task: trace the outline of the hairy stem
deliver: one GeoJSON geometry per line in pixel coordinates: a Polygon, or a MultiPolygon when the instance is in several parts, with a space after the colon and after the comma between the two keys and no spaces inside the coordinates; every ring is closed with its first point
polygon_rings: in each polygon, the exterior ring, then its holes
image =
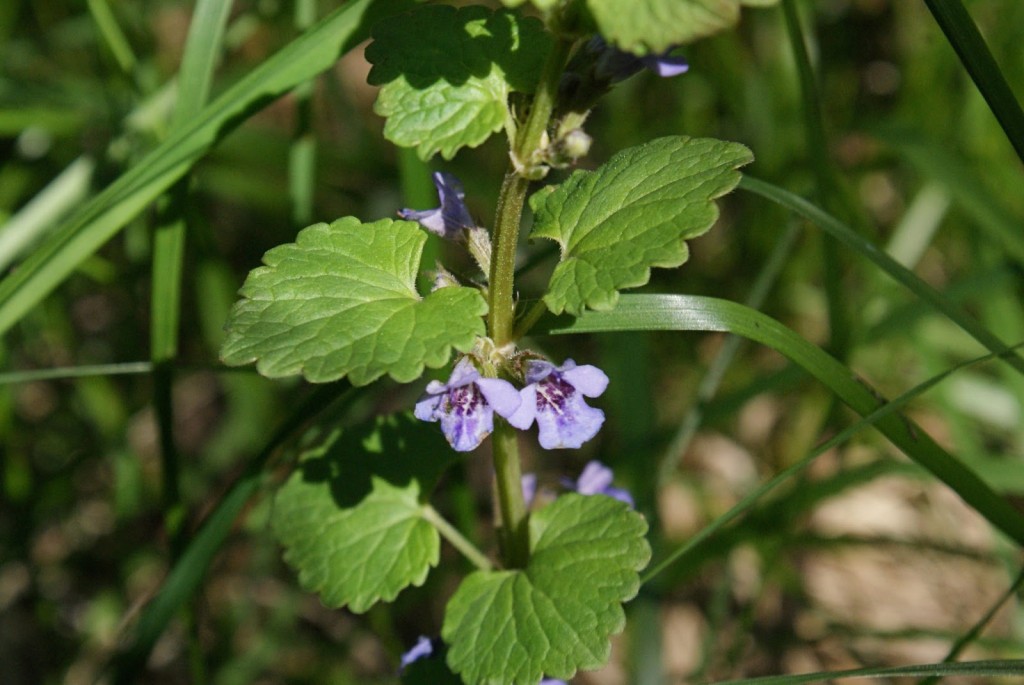
{"type": "MultiPolygon", "coordinates": [[[[510,140],[512,166],[506,174],[498,198],[493,234],[493,251],[490,265],[488,289],[488,333],[499,351],[514,343],[515,305],[514,277],[515,271],[515,256],[521,224],[521,217],[530,178],[542,173],[539,163],[557,96],[559,82],[572,47],[572,42],[557,40],[549,54],[526,123],[517,131],[516,140],[510,140]]],[[[523,568],[528,561],[529,545],[525,502],[521,486],[521,471],[516,431],[502,419],[496,418],[492,440],[499,509],[502,523],[501,535],[503,558],[508,568],[523,568]]]]}
{"type": "Polygon", "coordinates": [[[507,568],[524,568],[529,558],[529,543],[525,500],[522,493],[521,476],[521,468],[518,451],[516,430],[503,420],[495,418],[495,431],[492,436],[493,453],[500,513],[502,525],[501,530],[502,553],[507,568]]]}

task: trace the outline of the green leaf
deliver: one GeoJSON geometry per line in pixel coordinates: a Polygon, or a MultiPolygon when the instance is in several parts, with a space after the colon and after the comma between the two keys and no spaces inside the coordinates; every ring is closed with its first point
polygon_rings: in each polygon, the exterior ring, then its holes
{"type": "Polygon", "coordinates": [[[420,298],[414,283],[426,236],[416,223],[384,219],[366,225],[349,216],[330,224],[317,224],[300,231],[296,242],[275,247],[264,255],[265,266],[252,271],[240,291],[243,297],[232,310],[221,355],[225,364],[238,365],[256,361],[259,373],[272,378],[301,373],[311,382],[327,382],[347,376],[354,385],[366,385],[386,373],[401,383],[419,378],[425,365],[438,368],[448,362],[452,347],[465,352],[485,330],[481,316],[487,312],[487,305],[477,288],[445,287],[420,298]]]}
{"type": "Polygon", "coordinates": [[[620,289],[644,285],[650,278],[650,267],[677,267],[689,257],[685,239],[701,235],[711,227],[719,214],[713,200],[732,190],[741,178],[736,169],[752,161],[752,153],[741,144],[673,135],[619,152],[595,172],[577,171],[558,187],[537,193],[530,199],[535,215],[531,238],[543,237],[557,241],[562,247],[561,262],[555,267],[544,301],[555,314],[567,311],[578,316],[585,307],[604,310],[614,307],[620,289]]]}
{"type": "Polygon", "coordinates": [[[363,613],[379,600],[390,601],[408,585],[421,585],[439,557],[439,533],[422,515],[421,494],[431,489],[442,471],[451,463],[454,454],[433,427],[404,415],[379,418],[372,423],[331,435],[325,443],[303,455],[297,468],[277,493],[274,504],[272,524],[274,534],[286,549],[285,560],[298,570],[301,587],[318,594],[326,606],[334,607],[348,606],[353,612],[363,613]]]}
{"type": "Polygon", "coordinates": [[[621,604],[635,596],[639,588],[638,573],[650,559],[650,549],[644,537],[647,527],[645,519],[622,503],[604,496],[585,496],[572,493],[558,498],[554,503],[532,514],[529,521],[531,557],[526,569],[474,573],[465,579],[447,606],[442,635],[450,647],[447,664],[468,683],[536,684],[543,675],[567,680],[579,669],[594,669],[606,663],[610,652],[609,636],[624,628],[624,615],[621,604]]]}
{"type": "Polygon", "coordinates": [[[535,89],[545,56],[550,48],[550,38],[539,21],[507,11],[492,12],[480,5],[458,8],[437,5],[419,7],[410,12],[378,25],[373,32],[374,41],[367,48],[366,57],[373,64],[368,81],[381,87],[374,110],[386,118],[384,136],[400,146],[414,147],[424,161],[439,152],[448,160],[463,146],[478,146],[505,124],[508,116],[507,102],[510,92],[531,93],[535,89]]]}
{"type": "MultiPolygon", "coordinates": [[[[628,12],[623,11],[622,0],[586,0],[586,5],[599,33],[611,43],[624,50],[640,55],[665,52],[672,47],[686,44],[731,27],[738,22],[741,5],[756,4],[748,0],[637,0],[631,3],[628,12]]],[[[758,1],[759,6],[770,3],[758,1]]]]}

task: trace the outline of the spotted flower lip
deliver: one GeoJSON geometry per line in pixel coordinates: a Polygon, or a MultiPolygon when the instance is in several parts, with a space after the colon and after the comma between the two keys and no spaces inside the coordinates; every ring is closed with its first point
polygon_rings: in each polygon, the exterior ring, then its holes
{"type": "Polygon", "coordinates": [[[475,227],[475,223],[465,203],[465,195],[462,184],[456,176],[446,172],[434,172],[432,176],[439,195],[440,207],[428,210],[400,209],[397,215],[403,219],[417,222],[431,233],[450,240],[462,239],[464,230],[469,230],[475,227]]]}
{"type": "Polygon", "coordinates": [[[544,449],[577,448],[595,436],[604,421],[604,413],[599,409],[591,407],[584,402],[583,397],[596,397],[602,394],[608,385],[608,377],[599,369],[591,365],[577,366],[572,359],[568,359],[558,368],[550,362],[539,360],[532,360],[527,363],[525,378],[527,385],[519,391],[522,402],[513,414],[506,417],[510,424],[525,431],[536,421],[539,431],[539,442],[544,449]]]}
{"type": "Polygon", "coordinates": [[[519,392],[508,382],[500,379],[482,377],[468,357],[463,357],[455,366],[447,383],[432,381],[428,384],[424,395],[416,404],[414,414],[418,419],[433,422],[440,421],[442,430],[450,445],[457,451],[464,452],[474,450],[493,430],[493,415],[496,411],[501,416],[508,418],[517,410],[521,401],[519,392]]]}

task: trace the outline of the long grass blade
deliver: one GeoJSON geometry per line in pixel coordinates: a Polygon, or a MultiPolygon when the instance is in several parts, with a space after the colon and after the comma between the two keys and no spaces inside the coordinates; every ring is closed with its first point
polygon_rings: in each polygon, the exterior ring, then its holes
{"type": "Polygon", "coordinates": [[[976,25],[960,0],[924,0],[927,6],[992,111],[1020,159],[1024,163],[1024,112],[976,25]]]}
{"type": "Polygon", "coordinates": [[[0,283],[0,335],[10,329],[22,315],[56,287],[81,263],[183,175],[214,145],[250,115],[303,81],[330,67],[340,54],[350,49],[366,38],[370,28],[376,21],[412,6],[412,0],[352,0],[335,11],[240,80],[206,107],[183,128],[175,133],[73,215],[64,226],[0,283]]]}
{"type": "Polygon", "coordinates": [[[1006,344],[990,331],[875,245],[860,236],[847,226],[827,213],[800,197],[775,185],[744,175],[739,185],[741,189],[754,193],[779,204],[804,217],[817,226],[882,269],[885,273],[946,316],[991,352],[996,354],[1024,375],[1024,359],[1018,354],[1005,354],[1008,350],[1006,344]]]}
{"type": "MultiPolygon", "coordinates": [[[[884,401],[846,366],[770,317],[737,303],[710,297],[674,295],[622,295],[617,308],[604,312],[589,312],[569,323],[551,325],[548,330],[554,334],[641,330],[711,331],[735,333],[776,350],[803,368],[861,416],[867,416],[884,405],[884,401]]],[[[875,419],[875,427],[908,456],[949,486],[997,528],[1018,544],[1024,545],[1024,517],[971,470],[937,444],[921,429],[903,415],[886,415],[875,419]]],[[[1004,346],[999,351],[1000,357],[1010,352],[1004,346]]]]}
{"type": "Polygon", "coordinates": [[[991,660],[946,664],[942,663],[891,667],[882,667],[855,669],[782,676],[773,676],[725,681],[718,681],[712,685],[797,685],[836,679],[851,678],[887,678],[940,675],[945,676],[961,676],[965,677],[1024,676],[1024,660],[991,660]]]}

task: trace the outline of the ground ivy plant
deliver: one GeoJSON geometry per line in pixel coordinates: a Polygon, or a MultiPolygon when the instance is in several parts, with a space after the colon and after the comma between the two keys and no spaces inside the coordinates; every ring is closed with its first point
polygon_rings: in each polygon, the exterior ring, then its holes
{"type": "Polygon", "coordinates": [[[534,434],[543,450],[579,448],[598,434],[605,417],[596,403],[610,379],[586,360],[552,359],[520,343],[546,313],[570,315],[615,307],[620,290],[647,284],[652,268],[680,267],[688,258],[687,240],[708,231],[717,218],[715,200],[735,187],[752,153],[741,144],[679,135],[659,138],[617,153],[593,171],[576,170],[551,184],[549,171],[573,166],[588,153],[591,140],[584,128],[590,108],[617,83],[646,68],[666,78],[688,70],[678,47],[733,24],[747,0],[648,0],[625,5],[617,0],[504,0],[505,7],[421,5],[376,27],[366,55],[372,66],[368,81],[380,87],[375,109],[385,119],[384,136],[427,160],[439,154],[446,160],[502,131],[509,141],[509,164],[489,227],[471,217],[459,179],[442,171],[434,174],[439,207],[398,211],[398,218],[368,222],[350,216],[302,229],[294,242],[271,249],[248,277],[230,316],[221,356],[228,365],[254,364],[267,377],[301,376],[314,384],[344,379],[359,387],[387,376],[401,383],[417,382],[427,368],[452,367],[447,381],[431,380],[412,410],[337,432],[315,450],[306,450],[276,496],[272,525],[303,585],[330,606],[362,612],[423,581],[439,562],[442,537],[477,566],[448,600],[440,636],[425,637],[401,659],[406,682],[509,683],[531,685],[571,678],[579,669],[599,668],[609,659],[610,637],[625,627],[623,604],[635,596],[650,553],[644,520],[604,466],[594,461],[557,497],[534,498],[535,478],[522,472],[517,442],[534,434]],[[498,550],[482,552],[430,505],[431,490],[460,453],[476,452],[486,442],[494,465],[498,550]],[[526,305],[519,301],[515,275],[516,253],[524,230],[534,245],[557,244],[559,257],[546,288],[526,305]],[[428,232],[466,247],[481,272],[457,278],[442,266],[420,264],[428,232]],[[429,293],[416,288],[421,271],[430,269],[429,293]],[[526,201],[532,210],[532,226],[522,225],[526,201]]]}

